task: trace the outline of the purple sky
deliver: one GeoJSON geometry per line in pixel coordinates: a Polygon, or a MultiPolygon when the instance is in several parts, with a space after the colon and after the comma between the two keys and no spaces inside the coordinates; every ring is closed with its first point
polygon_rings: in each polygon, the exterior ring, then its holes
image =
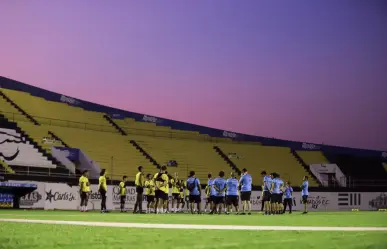
{"type": "Polygon", "coordinates": [[[105,1],[40,1],[0,0],[0,75],[75,97],[132,111],[244,133],[295,140],[355,147],[387,150],[387,1],[360,0],[288,1],[269,0],[175,1],[131,1],[127,0],[105,1]]]}

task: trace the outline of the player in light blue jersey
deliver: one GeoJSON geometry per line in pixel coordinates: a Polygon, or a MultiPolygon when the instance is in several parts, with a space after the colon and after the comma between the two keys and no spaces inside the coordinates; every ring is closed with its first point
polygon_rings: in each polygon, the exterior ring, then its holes
{"type": "Polygon", "coordinates": [[[227,213],[228,215],[231,211],[232,213],[232,206],[234,206],[236,212],[238,215],[239,209],[239,202],[238,189],[239,183],[235,176],[235,172],[231,172],[230,176],[232,176],[226,181],[227,191],[226,189],[227,202],[226,200],[227,208],[227,213]]]}
{"type": "Polygon", "coordinates": [[[307,214],[308,210],[307,211],[308,199],[309,194],[308,187],[309,187],[308,176],[304,176],[302,185],[300,187],[302,191],[302,201],[304,205],[304,210],[303,214],[307,214]]]}
{"type": "Polygon", "coordinates": [[[280,189],[279,204],[279,211],[277,211],[281,214],[283,213],[282,211],[284,207],[283,204],[283,195],[285,188],[285,184],[282,179],[281,179],[279,174],[278,173],[278,177],[280,180],[281,185],[280,189]]]}
{"type": "Polygon", "coordinates": [[[218,214],[221,214],[222,209],[223,211],[223,206],[225,202],[226,182],[226,181],[224,178],[225,173],[222,171],[219,172],[219,177],[214,180],[214,187],[216,194],[214,204],[215,202],[214,208],[210,214],[212,214],[216,212],[218,212],[218,214]]]}
{"type": "Polygon", "coordinates": [[[272,180],[271,176],[267,175],[266,171],[262,171],[261,174],[261,175],[263,178],[263,190],[262,205],[264,205],[264,213],[265,215],[269,215],[271,212],[271,207],[270,203],[271,199],[271,192],[270,192],[272,184],[272,180]]]}
{"type": "Polygon", "coordinates": [[[287,205],[288,207],[289,205],[289,214],[293,213],[292,212],[293,199],[292,198],[293,189],[292,188],[289,181],[287,181],[284,193],[284,206],[283,213],[285,213],[287,205]]]}
{"type": "Polygon", "coordinates": [[[196,178],[195,173],[194,171],[191,171],[188,179],[187,180],[187,188],[189,191],[189,195],[190,209],[192,214],[194,214],[194,202],[195,204],[196,202],[199,215],[201,211],[200,209],[201,197],[201,193],[200,182],[198,178],[196,178]]]}
{"type": "Polygon", "coordinates": [[[243,210],[241,214],[244,215],[246,210],[247,209],[249,216],[251,213],[251,198],[252,182],[252,178],[250,174],[248,172],[246,168],[242,169],[242,177],[241,177],[239,182],[241,190],[240,189],[241,193],[242,207],[243,210]]]}
{"type": "Polygon", "coordinates": [[[207,198],[205,206],[205,208],[204,212],[208,212],[207,211],[208,204],[210,206],[209,210],[213,210],[214,201],[215,197],[215,190],[213,186],[214,182],[214,180],[211,173],[209,173],[208,176],[208,180],[207,185],[205,190],[206,194],[206,198],[207,198]]]}
{"type": "Polygon", "coordinates": [[[275,173],[272,174],[273,177],[271,191],[272,195],[271,196],[271,204],[272,214],[277,214],[282,213],[282,211],[283,209],[280,210],[280,202],[282,202],[281,197],[281,189],[283,186],[283,181],[279,178],[279,174],[275,173]]]}

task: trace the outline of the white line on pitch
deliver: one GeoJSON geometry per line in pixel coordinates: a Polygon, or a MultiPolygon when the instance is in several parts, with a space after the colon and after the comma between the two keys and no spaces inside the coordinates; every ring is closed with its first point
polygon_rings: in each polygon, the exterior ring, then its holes
{"type": "Polygon", "coordinates": [[[0,219],[0,222],[34,223],[39,224],[49,224],[72,225],[84,226],[103,227],[110,227],[133,228],[145,228],[156,229],[160,228],[165,229],[187,229],[210,230],[272,230],[276,231],[280,230],[285,231],[387,231],[387,227],[320,227],[286,226],[244,226],[222,225],[199,225],[177,224],[155,224],[133,223],[94,222],[76,221],[41,220],[15,219],[0,219]]]}

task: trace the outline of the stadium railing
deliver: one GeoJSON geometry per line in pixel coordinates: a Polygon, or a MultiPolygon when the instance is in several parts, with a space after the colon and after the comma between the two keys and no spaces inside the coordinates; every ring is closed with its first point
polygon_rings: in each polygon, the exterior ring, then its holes
{"type": "Polygon", "coordinates": [[[387,180],[373,180],[355,179],[351,179],[349,176],[347,181],[349,189],[350,188],[367,187],[387,187],[387,180]]]}

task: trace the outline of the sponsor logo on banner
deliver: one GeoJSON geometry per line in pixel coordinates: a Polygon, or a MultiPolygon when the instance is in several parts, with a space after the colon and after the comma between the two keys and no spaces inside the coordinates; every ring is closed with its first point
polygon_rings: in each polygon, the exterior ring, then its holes
{"type": "MultiPolygon", "coordinates": [[[[126,191],[125,208],[128,210],[133,210],[136,200],[136,191],[135,187],[128,187],[127,186],[126,191]]],[[[119,186],[115,185],[117,186],[112,186],[110,187],[111,191],[111,196],[110,194],[112,201],[112,209],[115,210],[120,210],[120,200],[121,202],[120,190],[119,186]]],[[[146,201],[146,197],[144,194],[143,201],[143,210],[145,210],[146,201]]]]}
{"type": "Polygon", "coordinates": [[[338,193],[338,205],[341,206],[360,206],[361,204],[361,194],[359,193],[338,193]]]}
{"type": "Polygon", "coordinates": [[[158,118],[152,116],[144,115],[142,120],[146,122],[157,123],[158,119],[158,118]]]}
{"type": "Polygon", "coordinates": [[[81,103],[77,100],[73,98],[63,95],[61,95],[60,100],[61,102],[73,105],[77,105],[81,103]]]}
{"type": "Polygon", "coordinates": [[[34,191],[20,198],[20,206],[24,207],[32,207],[41,200],[42,200],[42,196],[38,191],[34,191]]]}
{"type": "Polygon", "coordinates": [[[387,197],[386,193],[381,193],[381,194],[374,199],[373,199],[369,202],[369,206],[375,209],[387,209],[387,197]]]}
{"type": "Polygon", "coordinates": [[[125,118],[120,114],[110,114],[111,119],[112,118],[121,119],[125,118]]]}
{"type": "Polygon", "coordinates": [[[235,138],[237,137],[237,134],[232,132],[224,131],[223,130],[223,135],[224,137],[235,138]]]}
{"type": "MultiPolygon", "coordinates": [[[[66,184],[58,184],[46,183],[46,188],[45,195],[46,193],[45,204],[45,209],[55,209],[74,210],[78,209],[80,204],[79,187],[77,186],[70,186],[66,184]]],[[[98,190],[98,185],[91,185],[89,195],[88,207],[90,210],[99,208],[101,200],[101,196],[98,190]]],[[[107,206],[109,206],[109,202],[107,202],[107,206]]]]}
{"type": "Polygon", "coordinates": [[[53,192],[52,190],[48,190],[50,191],[46,192],[46,201],[52,202],[61,201],[67,201],[71,202],[76,200],[76,197],[74,193],[70,192],[58,192],[60,191],[53,192]]]}
{"type": "Polygon", "coordinates": [[[314,144],[308,143],[302,143],[302,148],[304,149],[313,150],[317,150],[321,148],[321,147],[314,144]]]}
{"type": "Polygon", "coordinates": [[[260,207],[262,205],[262,201],[261,196],[251,196],[251,199],[250,199],[252,207],[254,206],[255,208],[255,206],[260,207]]]}
{"type": "MultiPolygon", "coordinates": [[[[313,209],[326,208],[330,203],[329,204],[330,200],[326,197],[324,196],[320,196],[319,195],[315,196],[309,196],[308,199],[308,205],[313,209]]],[[[302,204],[302,200],[300,198],[300,204],[302,204]]]]}
{"type": "Polygon", "coordinates": [[[11,180],[8,182],[12,183],[33,184],[37,185],[37,189],[34,191],[25,195],[20,198],[20,208],[29,209],[43,209],[45,204],[45,183],[33,181],[17,181],[11,180]]]}

